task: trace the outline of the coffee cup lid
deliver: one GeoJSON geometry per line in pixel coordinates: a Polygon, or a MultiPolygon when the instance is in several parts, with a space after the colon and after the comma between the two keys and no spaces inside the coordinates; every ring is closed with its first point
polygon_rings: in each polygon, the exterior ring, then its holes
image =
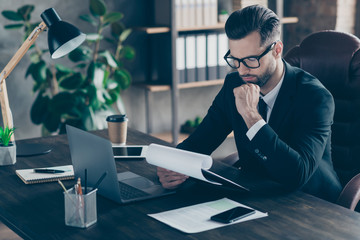
{"type": "Polygon", "coordinates": [[[111,115],[106,118],[106,121],[111,122],[121,122],[128,121],[128,119],[126,115],[126,114],[122,115],[111,115]]]}

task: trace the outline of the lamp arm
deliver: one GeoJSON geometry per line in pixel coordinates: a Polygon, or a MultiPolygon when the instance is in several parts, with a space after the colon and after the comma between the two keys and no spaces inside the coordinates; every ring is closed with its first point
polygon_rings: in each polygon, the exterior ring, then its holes
{"type": "MultiPolygon", "coordinates": [[[[3,123],[4,127],[13,128],[13,122],[10,108],[9,103],[7,91],[5,79],[9,76],[12,71],[23,57],[31,46],[33,45],[40,33],[46,29],[46,24],[42,21],[32,32],[27,38],[11,59],[5,67],[0,74],[0,100],[3,123]]],[[[14,142],[14,135],[12,135],[10,140],[14,142]]]]}
{"type": "Polygon", "coordinates": [[[39,35],[44,29],[45,31],[46,26],[44,22],[41,22],[32,32],[23,43],[5,67],[0,74],[1,78],[1,82],[7,78],[15,67],[26,53],[28,50],[34,43],[39,35]]]}

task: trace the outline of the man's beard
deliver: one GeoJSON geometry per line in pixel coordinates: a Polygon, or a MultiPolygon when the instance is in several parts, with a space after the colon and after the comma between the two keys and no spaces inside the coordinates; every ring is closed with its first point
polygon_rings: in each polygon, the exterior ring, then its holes
{"type": "Polygon", "coordinates": [[[241,78],[246,77],[255,77],[256,79],[256,81],[254,82],[248,82],[250,83],[258,85],[260,88],[266,84],[270,79],[274,73],[275,71],[275,67],[274,65],[270,65],[265,72],[261,75],[260,76],[248,74],[249,75],[240,75],[241,78]]]}

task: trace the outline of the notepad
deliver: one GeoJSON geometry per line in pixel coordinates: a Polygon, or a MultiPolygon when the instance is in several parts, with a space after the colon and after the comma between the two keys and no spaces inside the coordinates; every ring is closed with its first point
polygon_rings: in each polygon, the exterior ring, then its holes
{"type": "Polygon", "coordinates": [[[60,180],[63,180],[74,179],[74,173],[73,166],[71,165],[64,165],[66,166],[48,167],[45,169],[51,169],[62,170],[66,172],[60,173],[38,173],[34,172],[34,169],[24,169],[16,170],[16,173],[25,184],[31,184],[49,182],[60,180]]]}

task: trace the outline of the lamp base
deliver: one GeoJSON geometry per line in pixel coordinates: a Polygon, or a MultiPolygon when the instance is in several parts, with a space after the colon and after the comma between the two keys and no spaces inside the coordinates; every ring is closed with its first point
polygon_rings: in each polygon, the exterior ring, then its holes
{"type": "Polygon", "coordinates": [[[28,157],[42,155],[49,153],[52,149],[49,146],[41,144],[18,144],[20,145],[16,145],[16,156],[19,157],[28,157]]]}

